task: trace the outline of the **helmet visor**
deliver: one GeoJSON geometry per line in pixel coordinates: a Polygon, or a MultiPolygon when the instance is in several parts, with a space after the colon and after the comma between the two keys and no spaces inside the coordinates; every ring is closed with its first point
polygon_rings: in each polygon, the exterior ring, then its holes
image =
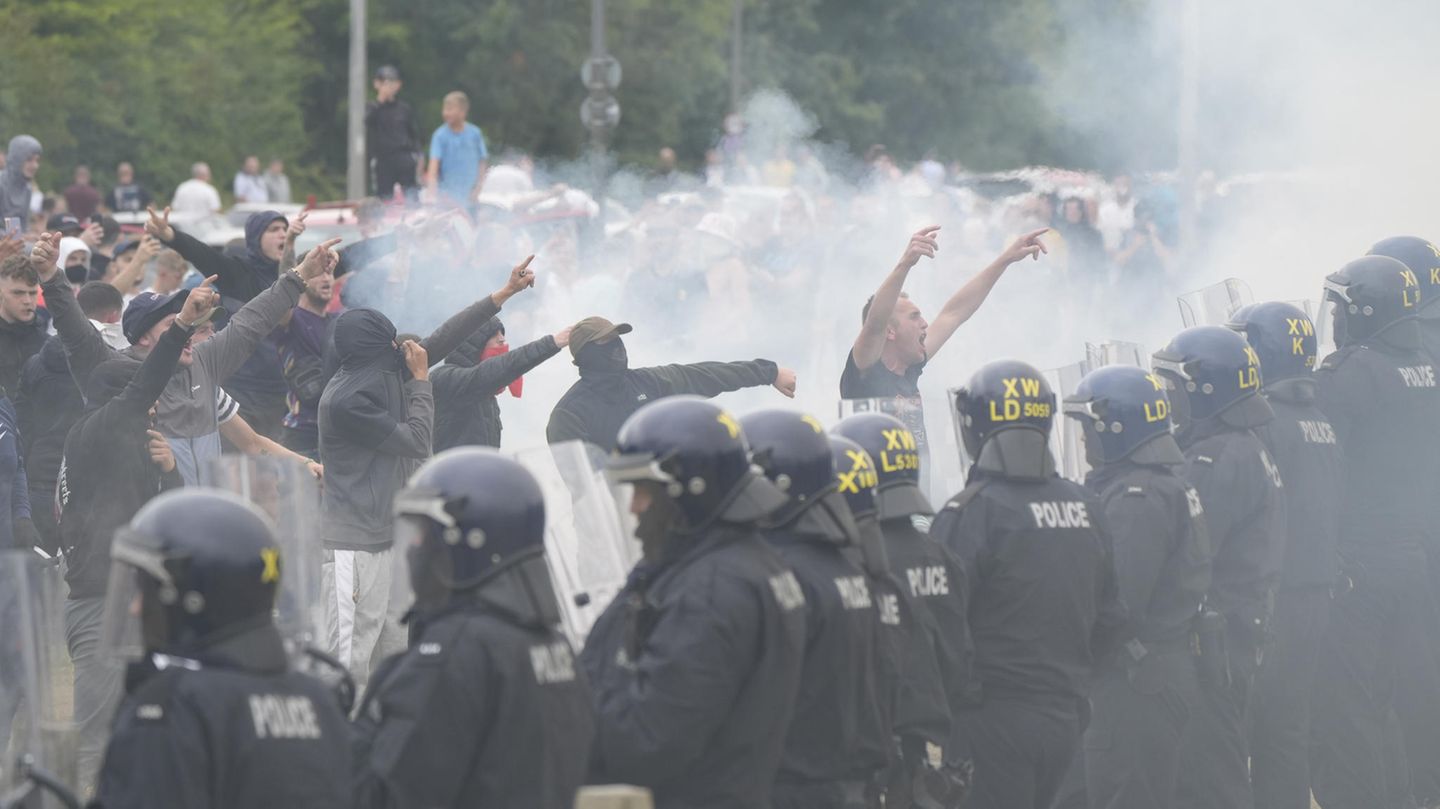
{"type": "Polygon", "coordinates": [[[118,530],[112,548],[112,559],[102,618],[100,645],[100,658],[115,667],[141,659],[148,643],[159,646],[165,636],[162,604],[174,604],[178,596],[173,580],[160,553],[149,547],[145,537],[126,528],[118,530]]]}

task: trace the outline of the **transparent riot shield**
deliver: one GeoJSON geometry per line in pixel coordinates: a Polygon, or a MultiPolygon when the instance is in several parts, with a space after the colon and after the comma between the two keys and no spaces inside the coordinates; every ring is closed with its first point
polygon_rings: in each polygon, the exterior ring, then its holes
{"type": "Polygon", "coordinates": [[[1231,278],[1203,288],[1180,295],[1178,299],[1182,322],[1185,328],[1202,325],[1224,326],[1235,311],[1255,301],[1248,284],[1238,279],[1231,278]]]}
{"type": "Polygon", "coordinates": [[[582,644],[591,626],[623,586],[631,568],[639,561],[641,549],[634,535],[635,522],[622,503],[629,503],[628,494],[605,479],[602,456],[579,440],[515,451],[511,456],[534,476],[541,488],[546,506],[546,552],[567,635],[577,647],[582,644]]]}
{"type": "Polygon", "coordinates": [[[68,790],[74,784],[76,740],[70,701],[72,678],[61,618],[63,583],[58,568],[27,550],[0,550],[0,806],[77,806],[68,790]]]}
{"type": "Polygon", "coordinates": [[[213,462],[212,479],[215,486],[238,495],[255,505],[270,518],[275,527],[280,550],[280,588],[275,611],[276,624],[294,653],[312,646],[324,647],[326,643],[323,604],[321,600],[321,571],[323,548],[320,531],[320,485],[305,467],[290,459],[241,455],[224,455],[213,462]]]}
{"type": "Polygon", "coordinates": [[[1086,343],[1086,360],[1089,366],[1086,372],[1113,365],[1125,365],[1149,369],[1150,355],[1142,344],[1131,342],[1110,340],[1099,343],[1086,343]]]}
{"type": "MultiPolygon", "coordinates": [[[[1057,469],[1062,476],[1073,481],[1082,482],[1091,467],[1085,458],[1082,431],[1077,423],[1057,412],[1052,425],[1050,440],[1050,446],[1056,462],[1057,469]]],[[[1067,397],[1074,393],[1081,380],[1093,367],[1089,360],[1043,372],[1059,402],[1064,402],[1067,397]]]]}

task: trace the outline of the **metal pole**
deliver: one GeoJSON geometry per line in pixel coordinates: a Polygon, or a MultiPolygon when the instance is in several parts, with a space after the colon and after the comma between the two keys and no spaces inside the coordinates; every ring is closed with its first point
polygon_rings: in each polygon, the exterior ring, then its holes
{"type": "Polygon", "coordinates": [[[733,0],[732,13],[731,47],[730,62],[730,112],[738,113],[740,109],[742,77],[741,68],[743,49],[743,22],[744,0],[733,0]]]}
{"type": "MultiPolygon", "coordinates": [[[[598,220],[601,224],[602,234],[606,216],[607,177],[606,164],[606,133],[602,127],[591,127],[591,161],[598,207],[598,220]]],[[[605,0],[592,0],[591,9],[591,56],[597,59],[606,55],[605,29],[605,0]]]]}
{"type": "Polygon", "coordinates": [[[1197,172],[1197,146],[1200,18],[1198,0],[1182,0],[1180,25],[1181,49],[1180,81],[1177,128],[1178,149],[1180,248],[1187,257],[1196,246],[1197,215],[1195,193],[1197,172]]]}
{"type": "Polygon", "coordinates": [[[366,196],[367,177],[366,150],[364,123],[364,110],[366,102],[366,0],[350,0],[350,31],[347,140],[349,144],[347,167],[346,195],[348,199],[357,200],[366,196]]]}

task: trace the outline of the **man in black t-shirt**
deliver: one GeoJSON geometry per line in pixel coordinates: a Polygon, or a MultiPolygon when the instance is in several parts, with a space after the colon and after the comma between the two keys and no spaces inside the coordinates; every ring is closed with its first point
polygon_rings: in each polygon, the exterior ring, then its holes
{"type": "Polygon", "coordinates": [[[932,324],[926,321],[917,305],[902,291],[909,273],[922,256],[933,258],[938,251],[938,225],[926,227],[914,234],[899,262],[862,308],[862,328],[853,345],[840,380],[841,399],[882,399],[881,409],[902,419],[923,446],[925,433],[918,381],[926,363],[977,310],[1008,266],[1028,256],[1034,259],[1047,250],[1039,238],[1046,228],[1021,235],[996,259],[949,298],[932,324]]]}

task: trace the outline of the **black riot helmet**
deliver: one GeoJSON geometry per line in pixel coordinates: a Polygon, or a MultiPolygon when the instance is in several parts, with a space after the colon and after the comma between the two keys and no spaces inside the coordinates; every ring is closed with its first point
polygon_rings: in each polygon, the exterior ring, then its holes
{"type": "Polygon", "coordinates": [[[1335,339],[1338,348],[1375,338],[1403,323],[1411,322],[1418,312],[1424,296],[1417,273],[1403,263],[1387,256],[1371,255],[1352,261],[1325,279],[1325,303],[1333,308],[1335,339]]]}
{"type": "Polygon", "coordinates": [[[609,478],[618,483],[654,484],[673,505],[676,513],[667,530],[687,534],[701,531],[717,522],[751,526],[787,503],[784,495],[751,465],[748,446],[739,421],[717,405],[699,397],[675,396],[652,402],[631,415],[622,426],[618,436],[616,450],[609,463],[609,478]]]}
{"type": "Polygon", "coordinates": [[[1404,264],[1414,273],[1422,291],[1418,315],[1423,319],[1440,319],[1440,306],[1435,305],[1440,299],[1440,246],[1422,238],[1411,236],[1396,236],[1377,242],[1367,255],[1393,258],[1404,264]]]}
{"type": "Polygon", "coordinates": [[[1100,368],[1084,376],[1073,393],[1064,400],[1063,408],[1066,415],[1080,423],[1084,432],[1086,459],[1095,467],[1130,459],[1140,464],[1182,463],[1184,458],[1171,433],[1170,408],[1164,385],[1157,376],[1138,367],[1115,365],[1100,368]]]}
{"type": "Polygon", "coordinates": [[[118,531],[111,549],[115,572],[131,571],[138,588],[141,602],[140,629],[145,651],[191,654],[239,633],[271,624],[281,573],[280,550],[271,523],[256,507],[234,495],[219,490],[197,487],[177,490],[160,495],[141,508],[127,527],[118,531]]]}
{"type": "Polygon", "coordinates": [[[960,416],[962,439],[966,450],[979,468],[999,473],[1006,477],[1045,478],[1054,473],[1054,461],[1047,445],[1056,408],[1056,398],[1042,373],[1029,364],[1016,360],[999,360],[988,363],[978,370],[964,386],[955,392],[957,410],[960,416]]]}
{"type": "Polygon", "coordinates": [[[440,453],[422,466],[395,499],[396,543],[408,553],[417,606],[424,610],[446,605],[458,592],[495,590],[487,585],[512,568],[525,568],[525,574],[508,581],[512,596],[497,604],[515,616],[549,626],[559,621],[558,607],[544,562],[545,504],[541,489],[527,468],[489,448],[463,447],[440,453]]]}
{"type": "Polygon", "coordinates": [[[1318,340],[1313,322],[1305,312],[1293,305],[1285,302],[1276,301],[1245,306],[1233,314],[1227,326],[1232,330],[1242,334],[1258,356],[1263,373],[1263,385],[1267,388],[1289,380],[1310,378],[1317,366],[1318,340]]]}
{"type": "Polygon", "coordinates": [[[933,514],[933,509],[920,488],[920,456],[916,440],[907,426],[896,417],[885,413],[869,412],[854,414],[843,419],[831,431],[854,442],[866,452],[874,463],[877,476],[878,515],[880,520],[933,514]]]}
{"type": "Polygon", "coordinates": [[[1152,355],[1153,372],[1164,381],[1180,441],[1184,446],[1195,424],[1217,418],[1233,427],[1254,427],[1269,421],[1274,413],[1259,394],[1262,378],[1259,356],[1240,334],[1219,326],[1196,326],[1180,331],[1165,348],[1152,355]]]}
{"type": "Polygon", "coordinates": [[[857,443],[833,432],[828,437],[834,464],[839,494],[844,500],[856,524],[857,530],[859,561],[865,569],[875,575],[883,575],[889,571],[889,564],[879,520],[877,487],[879,480],[872,457],[857,443]]]}
{"type": "Polygon", "coordinates": [[[741,424],[751,451],[751,461],[787,498],[788,502],[765,519],[768,526],[789,528],[798,533],[821,536],[847,545],[855,539],[853,519],[838,492],[835,467],[829,443],[823,425],[814,416],[771,408],[742,417],[741,424]]]}

